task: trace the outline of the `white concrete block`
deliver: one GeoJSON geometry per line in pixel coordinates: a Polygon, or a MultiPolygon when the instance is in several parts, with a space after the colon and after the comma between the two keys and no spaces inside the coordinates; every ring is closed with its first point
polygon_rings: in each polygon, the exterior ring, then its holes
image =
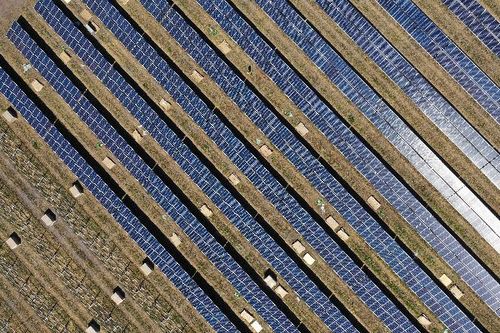
{"type": "Polygon", "coordinates": [[[442,275],[439,279],[442,284],[446,287],[450,286],[452,282],[452,281],[446,274],[442,274],[442,275]]]}
{"type": "Polygon", "coordinates": [[[375,211],[377,211],[380,207],[381,206],[379,202],[372,196],[370,196],[367,201],[367,202],[371,208],[375,211]]]}
{"type": "Polygon", "coordinates": [[[417,320],[418,320],[418,321],[422,326],[427,327],[431,325],[431,323],[429,319],[423,314],[419,316],[417,320]]]}
{"type": "Polygon", "coordinates": [[[77,181],[73,183],[73,184],[69,189],[70,194],[75,198],[77,198],[82,195],[84,190],[83,187],[80,182],[77,181]]]}
{"type": "Polygon", "coordinates": [[[302,243],[299,240],[295,241],[292,245],[292,246],[297,253],[300,254],[305,250],[305,248],[302,243]]]}
{"type": "Polygon", "coordinates": [[[328,216],[326,220],[327,225],[334,231],[338,230],[339,224],[332,216],[328,216]]]}
{"type": "Polygon", "coordinates": [[[272,154],[272,150],[266,145],[262,145],[259,149],[259,152],[265,157],[267,157],[271,155],[272,154]]]}
{"type": "Polygon", "coordinates": [[[15,232],[13,233],[12,233],[6,241],[6,243],[10,249],[14,249],[20,245],[21,243],[21,238],[15,232]]]}
{"type": "Polygon", "coordinates": [[[309,131],[305,125],[301,122],[300,122],[295,128],[298,133],[302,136],[305,136],[309,131]]]}
{"type": "Polygon", "coordinates": [[[43,216],[42,215],[41,219],[47,227],[48,226],[52,226],[56,221],[56,216],[54,212],[52,210],[48,209],[47,209],[43,216]]]}
{"type": "Polygon", "coordinates": [[[275,290],[276,293],[282,298],[283,298],[289,293],[280,285],[278,285],[275,290]]]}
{"type": "Polygon", "coordinates": [[[464,293],[455,285],[450,288],[451,293],[458,299],[461,299],[459,298],[463,297],[464,293]]]}
{"type": "Polygon", "coordinates": [[[117,305],[123,302],[125,298],[125,293],[120,287],[116,287],[114,290],[112,296],[111,294],[111,298],[117,305]]]}
{"type": "Polygon", "coordinates": [[[200,210],[204,216],[208,218],[212,216],[213,214],[212,210],[210,209],[209,209],[207,205],[202,205],[204,206],[200,207],[200,210]]]}
{"type": "Polygon", "coordinates": [[[106,168],[111,169],[114,167],[115,167],[116,163],[111,159],[109,157],[105,157],[103,161],[102,162],[106,168]]]}
{"type": "Polygon", "coordinates": [[[176,233],[172,233],[172,236],[169,237],[169,239],[175,247],[179,246],[181,244],[181,240],[179,236],[176,233]]]}
{"type": "Polygon", "coordinates": [[[17,119],[18,117],[17,113],[14,109],[10,108],[9,108],[3,112],[2,115],[5,120],[9,123],[11,123],[17,119]]]}
{"type": "Polygon", "coordinates": [[[196,70],[193,70],[192,74],[191,75],[192,79],[197,83],[200,83],[204,78],[204,77],[201,73],[196,70]]]}
{"type": "Polygon", "coordinates": [[[264,279],[265,282],[271,289],[275,287],[277,283],[277,282],[271,275],[267,275],[264,279]]]}
{"type": "Polygon", "coordinates": [[[153,263],[149,258],[145,258],[140,268],[143,274],[147,276],[148,275],[152,272],[154,268],[154,264],[153,263]]]}
{"type": "Polygon", "coordinates": [[[71,56],[68,52],[63,50],[60,54],[61,55],[59,55],[64,64],[66,64],[71,60],[71,56]]]}
{"type": "Polygon", "coordinates": [[[349,237],[347,233],[346,233],[344,229],[341,228],[337,233],[337,234],[340,238],[341,240],[346,241],[350,238],[349,237]]]}
{"type": "Polygon", "coordinates": [[[36,92],[40,92],[44,87],[44,86],[39,80],[35,79],[31,82],[32,89],[33,88],[36,92]]]}
{"type": "Polygon", "coordinates": [[[86,328],[85,333],[96,333],[100,332],[100,326],[95,320],[91,320],[88,325],[87,330],[86,328]]]}
{"type": "Polygon", "coordinates": [[[303,260],[310,266],[314,264],[315,260],[309,253],[307,253],[303,256],[303,260]]]}
{"type": "Polygon", "coordinates": [[[251,323],[254,319],[254,318],[248,311],[244,310],[240,314],[242,318],[249,323],[251,323]]]}
{"type": "Polygon", "coordinates": [[[261,325],[258,321],[254,321],[250,326],[254,329],[254,331],[258,333],[262,331],[263,327],[261,325]]]}
{"type": "Polygon", "coordinates": [[[172,104],[164,99],[161,99],[159,103],[162,108],[166,111],[167,111],[171,108],[172,104]]]}
{"type": "Polygon", "coordinates": [[[227,54],[231,51],[231,47],[230,47],[228,42],[225,40],[223,40],[218,46],[221,51],[223,54],[227,54]]]}
{"type": "Polygon", "coordinates": [[[229,179],[232,185],[236,186],[237,185],[241,182],[240,181],[239,177],[233,174],[232,173],[229,177],[229,179]]]}

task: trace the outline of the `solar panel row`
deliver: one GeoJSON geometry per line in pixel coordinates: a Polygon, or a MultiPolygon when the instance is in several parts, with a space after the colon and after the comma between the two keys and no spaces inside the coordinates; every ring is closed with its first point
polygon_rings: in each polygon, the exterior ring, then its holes
{"type": "MultiPolygon", "coordinates": [[[[362,89],[357,85],[352,84],[348,94],[362,110],[370,109],[370,97],[373,102],[372,107],[378,106],[376,111],[383,119],[384,113],[389,120],[385,124],[378,127],[410,162],[425,176],[452,205],[496,250],[500,252],[500,221],[456,175],[445,165],[439,159],[411,129],[402,122],[392,110],[366,86],[362,89]],[[366,90],[364,101],[353,96],[354,94],[366,90]]],[[[337,1],[333,3],[327,0],[319,0],[320,5],[335,21],[356,42],[374,59],[378,59],[386,73],[396,68],[402,68],[397,76],[402,80],[402,84],[408,84],[406,80],[410,75],[409,65],[397,52],[352,5],[345,1],[337,1]],[[406,70],[399,66],[404,61],[406,70]]],[[[339,81],[336,71],[332,70],[329,74],[332,80],[339,81]]],[[[339,56],[331,51],[324,54],[331,60],[339,56]]],[[[339,71],[348,65],[342,62],[342,67],[335,69],[339,71]]],[[[327,70],[327,65],[322,64],[320,68],[327,70]]],[[[375,123],[376,115],[370,118],[375,123]]]]}
{"type": "MultiPolygon", "coordinates": [[[[462,86],[468,92],[485,108],[496,121],[500,121],[500,110],[499,106],[500,93],[499,88],[452,42],[411,0],[378,0],[379,4],[462,86]]],[[[447,129],[443,120],[436,116],[428,115],[453,142],[480,168],[488,168],[488,162],[492,163],[496,170],[500,170],[498,154],[492,156],[489,148],[482,148],[484,144],[481,139],[476,139],[477,133],[469,128],[464,120],[459,117],[455,110],[449,109],[447,102],[441,101],[436,105],[446,111],[445,116],[452,116],[454,126],[447,129]],[[458,128],[456,133],[450,130],[454,127],[458,128]]],[[[488,170],[482,170],[498,186],[500,178],[490,176],[488,170]]],[[[428,106],[422,110],[427,113],[428,106]]]]}
{"type": "MultiPolygon", "coordinates": [[[[175,71],[170,68],[168,63],[157,54],[151,46],[146,45],[144,40],[138,32],[134,40],[130,37],[134,28],[119,14],[115,8],[101,2],[87,2],[91,8],[115,34],[119,39],[125,31],[129,35],[121,40],[125,45],[149,71],[193,118],[221,148],[226,154],[277,207],[289,221],[293,221],[294,227],[312,244],[317,243],[324,253],[329,254],[331,259],[328,261],[339,275],[372,307],[376,307],[378,313],[388,313],[388,319],[395,316],[386,310],[389,301],[350,258],[341,249],[316,223],[311,217],[285,190],[276,180],[221,121],[203,102],[179,77],[175,71]],[[186,98],[182,91],[189,91],[190,95],[186,98]]],[[[401,314],[395,307],[393,313],[401,314]]],[[[403,317],[403,324],[408,323],[407,319],[403,317]]],[[[393,321],[397,327],[400,323],[393,321]]]]}
{"type": "MultiPolygon", "coordinates": [[[[184,23],[179,15],[175,15],[175,8],[162,8],[162,6],[153,6],[153,2],[143,2],[147,9],[151,10],[153,14],[171,33],[220,85],[247,114],[260,126],[263,131],[289,158],[299,169],[305,170],[306,177],[313,173],[316,177],[316,184],[320,178],[320,185],[325,189],[328,185],[337,186],[334,190],[329,189],[325,191],[330,191],[329,195],[324,195],[332,202],[345,201],[347,197],[352,200],[349,204],[343,207],[344,216],[351,214],[351,220],[355,220],[359,224],[363,224],[363,230],[374,230],[373,225],[367,226],[363,220],[367,219],[369,223],[377,223],[364,212],[354,217],[355,212],[362,209],[346,191],[341,189],[340,184],[326,171],[317,177],[322,168],[318,161],[307,157],[303,147],[279,121],[251,91],[238,78],[234,79],[235,75],[215,54],[209,47],[188,25],[184,23]],[[253,101],[252,109],[247,108],[246,101],[253,101]],[[302,151],[305,155],[297,156],[302,151]]],[[[385,258],[393,268],[397,261],[405,261],[407,255],[393,241],[393,253],[385,258]]],[[[438,294],[426,298],[428,304],[436,302],[435,298],[438,294]]],[[[412,265],[406,260],[406,269],[398,270],[401,275],[412,265]]],[[[424,277],[419,283],[433,283],[424,277]]],[[[380,241],[381,237],[371,240],[373,244],[380,241]]],[[[440,313],[445,317],[449,314],[445,311],[440,313]]],[[[385,240],[385,246],[393,240],[385,240]]],[[[468,320],[461,312],[462,319],[468,320]]],[[[451,299],[446,300],[452,304],[451,299]]],[[[455,317],[454,324],[458,322],[455,317]]],[[[417,285],[413,285],[415,291],[417,285]]],[[[315,242],[311,241],[312,246],[315,242]]],[[[439,301],[446,302],[444,299],[439,301]]]]}
{"type": "Polygon", "coordinates": [[[428,17],[414,4],[408,0],[378,0],[379,4],[434,58],[497,122],[500,122],[500,90],[490,78],[476,66],[473,61],[464,54],[456,44],[443,33],[432,20],[428,17]]]}
{"type": "Polygon", "coordinates": [[[484,8],[483,8],[479,2],[472,0],[441,0],[469,29],[473,31],[476,36],[496,55],[500,57],[500,26],[495,18],[484,8]]]}
{"type": "MultiPolygon", "coordinates": [[[[371,182],[438,252],[467,282],[491,304],[496,304],[498,297],[498,284],[489,274],[460,244],[400,182],[383,165],[335,115],[283,60],[255,31],[251,26],[241,18],[235,10],[224,1],[199,1],[204,8],[261,67],[326,135],[367,179],[371,182]],[[484,286],[488,286],[488,291],[484,293],[484,286]]],[[[370,228],[366,228],[365,233],[369,232],[370,228]]]]}
{"type": "MultiPolygon", "coordinates": [[[[8,35],[11,40],[41,74],[45,77],[97,136],[105,144],[136,178],[159,204],[187,234],[191,239],[225,276],[242,296],[248,301],[275,330],[294,331],[293,325],[286,317],[238,264],[207,230],[162,180],[143,161],[90,102],[53,62],[47,55],[23,29],[18,23],[14,23],[8,35]]],[[[102,65],[107,64],[106,69],[109,74],[104,82],[117,81],[118,72],[109,73],[113,66],[102,59],[95,59],[102,65]]]]}
{"type": "Polygon", "coordinates": [[[251,242],[260,252],[267,261],[272,264],[306,302],[331,327],[341,326],[354,330],[341,313],[293,261],[277,243],[264,230],[208,169],[158,116],[155,112],[138,94],[130,85],[93,46],[85,37],[57,7],[48,7],[50,11],[40,10],[42,14],[55,30],[59,34],[64,37],[68,44],[90,67],[94,61],[95,65],[94,71],[99,78],[122,103],[141,123],[148,132],[179,164],[191,177],[196,184],[212,199],[223,212],[251,242]]]}
{"type": "Polygon", "coordinates": [[[0,91],[6,98],[20,113],[71,170],[126,231],[139,245],[166,276],[185,296],[204,317],[215,330],[225,332],[235,332],[236,328],[171,255],[139,221],[137,217],[131,212],[112,190],[54,125],[22,90],[4,70],[0,67],[0,91]]]}

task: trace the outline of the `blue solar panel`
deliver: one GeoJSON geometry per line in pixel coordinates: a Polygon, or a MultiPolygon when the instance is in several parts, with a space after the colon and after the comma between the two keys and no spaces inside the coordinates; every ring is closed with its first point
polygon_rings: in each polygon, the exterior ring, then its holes
{"type": "Polygon", "coordinates": [[[50,12],[55,18],[44,15],[51,22],[54,29],[61,34],[78,55],[88,64],[94,61],[102,65],[95,68],[95,72],[102,81],[141,123],[148,132],[177,162],[191,177],[196,184],[211,198],[226,215],[253,244],[270,264],[271,263],[305,301],[320,312],[323,319],[327,324],[331,325],[336,321],[352,331],[354,329],[328,299],[297,266],[241,205],[174,133],[158,116],[116,70],[109,67],[108,63],[102,56],[85,38],[57,8],[51,8],[50,12]]]}
{"type": "Polygon", "coordinates": [[[496,19],[476,0],[440,0],[471,30],[495,55],[500,56],[500,25],[496,19]]]}
{"type": "MultiPolygon", "coordinates": [[[[428,17],[415,5],[409,0],[378,0],[380,5],[435,59],[489,114],[498,122],[500,119],[500,90],[492,80],[474,64],[472,60],[467,57],[453,41],[446,36],[432,20],[428,17]]],[[[500,34],[500,25],[497,24],[497,29],[500,34]]]]}
{"type": "MultiPolygon", "coordinates": [[[[200,1],[202,5],[231,36],[268,74],[325,134],[355,166],[360,172],[372,182],[375,186],[436,250],[458,271],[474,290],[478,291],[484,299],[492,304],[497,303],[498,284],[470,254],[465,251],[458,241],[451,236],[413,195],[383,165],[354,135],[298,76],[274,51],[272,47],[265,43],[250,25],[246,22],[224,1],[200,1]],[[489,291],[484,292],[484,285],[492,287],[489,291]]],[[[371,230],[366,228],[366,233],[371,230]]]]}
{"type": "MultiPolygon", "coordinates": [[[[396,115],[386,104],[364,85],[366,92],[363,96],[358,98],[357,94],[360,90],[345,92],[366,114],[375,113],[369,117],[410,162],[420,171],[461,214],[496,250],[500,252],[500,221],[467,187],[451,170],[442,163],[439,159],[396,115]],[[364,97],[365,101],[372,97],[371,109],[362,99],[364,97]],[[384,122],[378,119],[386,117],[384,122]]],[[[319,3],[323,8],[351,37],[360,46],[387,72],[391,72],[393,78],[398,80],[400,86],[406,85],[411,92],[416,96],[430,86],[428,84],[417,89],[418,81],[424,80],[402,57],[351,4],[343,0],[332,3],[326,0],[320,0],[319,3]],[[412,77],[416,79],[411,83],[412,77]]],[[[341,70],[340,65],[327,73],[333,81],[341,86],[341,79],[335,72],[341,70]]],[[[323,54],[330,59],[338,59],[339,57],[333,50],[323,49],[323,54]]],[[[350,79],[352,88],[360,78],[350,79]]],[[[326,64],[319,67],[325,71],[330,70],[326,64]]],[[[427,94],[426,99],[431,100],[433,95],[427,94]]],[[[341,68],[346,68],[347,64],[343,63],[341,68]]],[[[499,95],[500,91],[495,87],[499,95]]]]}
{"type": "MultiPolygon", "coordinates": [[[[119,13],[111,7],[102,3],[89,2],[92,9],[118,37],[122,35],[121,31],[128,31],[128,37],[121,40],[155,77],[177,100],[206,131],[223,150],[254,183],[259,184],[261,190],[281,211],[289,220],[293,220],[299,231],[308,239],[318,239],[320,244],[317,248],[323,250],[323,256],[329,255],[329,263],[350,285],[375,310],[378,315],[382,315],[392,326],[409,327],[414,330],[412,325],[351,260],[326,234],[295,200],[286,191],[216,116],[176,74],[162,58],[158,56],[152,47],[147,45],[138,33],[135,38],[131,32],[134,28],[123,18],[119,19],[119,13]],[[393,310],[388,311],[390,303],[393,310]]],[[[349,327],[338,330],[349,331],[349,327]]]]}
{"type": "MultiPolygon", "coordinates": [[[[167,8],[164,10],[159,9],[158,12],[159,16],[160,14],[166,18],[168,18],[168,21],[165,21],[165,23],[168,22],[173,23],[171,22],[175,22],[175,24],[177,27],[179,23],[180,22],[175,20],[175,17],[171,17],[171,15],[173,12],[168,10],[168,8],[167,8]]],[[[182,31],[177,34],[174,31],[173,35],[177,37],[178,39],[184,36],[190,39],[197,37],[191,33],[182,31]]],[[[123,27],[124,26],[124,22],[120,22],[120,24],[118,24],[111,22],[106,22],[106,19],[105,22],[107,25],[112,27],[115,26],[123,27]]],[[[138,49],[134,44],[128,44],[128,46],[126,42],[124,42],[128,48],[132,50],[132,51],[138,49]]],[[[463,323],[460,322],[460,320],[455,320],[456,325],[462,325],[463,323]]],[[[96,13],[99,9],[98,7],[97,4],[93,9],[96,13]]],[[[272,126],[276,125],[271,121],[267,121],[266,124],[271,124],[271,126],[272,126]]],[[[108,8],[104,11],[102,12],[108,13],[111,10],[108,8]]],[[[207,61],[206,63],[214,64],[214,60],[213,62],[211,58],[211,61],[207,61]]],[[[164,77],[159,79],[159,80],[161,84],[162,79],[167,79],[164,77]]],[[[214,122],[214,119],[216,119],[216,117],[211,118],[211,122],[214,122]]],[[[202,47],[203,44],[198,43],[196,44],[201,46],[199,47],[202,47]]],[[[151,57],[151,55],[147,55],[147,58],[150,59],[151,57]]],[[[210,51],[210,49],[205,49],[202,51],[210,51]]],[[[104,13],[103,14],[99,14],[102,18],[104,15],[104,13]]],[[[142,46],[141,49],[142,50],[144,49],[143,45],[140,46],[142,46]]],[[[273,194],[270,193],[266,194],[268,195],[268,196],[273,194]]],[[[446,316],[445,312],[441,315],[446,316]]],[[[199,61],[199,62],[203,64],[203,61],[199,61]]],[[[141,60],[141,58],[139,55],[139,60],[141,60]]],[[[226,153],[228,156],[232,154],[230,154],[226,153]]],[[[277,127],[280,124],[276,124],[277,127]]],[[[306,234],[307,232],[302,233],[305,234],[307,236],[306,234]]],[[[395,256],[397,257],[399,254],[399,253],[395,256]]],[[[397,260],[400,260],[400,258],[397,258],[397,260]]],[[[116,34],[118,35],[119,34],[115,32],[115,34],[116,34]]],[[[193,57],[195,57],[192,52],[193,57]]],[[[393,254],[392,257],[395,257],[393,254]]],[[[466,326],[468,324],[466,323],[465,323],[466,326]]],[[[145,67],[149,67],[147,66],[145,65],[145,67]]],[[[170,87],[166,87],[167,89],[170,87]]],[[[129,30],[130,29],[126,30],[129,31],[129,30]]],[[[186,45],[185,48],[187,48],[186,45]]],[[[198,56],[198,54],[195,55],[198,56]]],[[[161,60],[162,59],[158,60],[161,61],[161,60]]],[[[185,109],[187,109],[186,106],[185,109]]],[[[429,298],[428,301],[430,301],[429,298]]],[[[464,315],[462,314],[461,314],[462,316],[464,315]]],[[[465,320],[467,320],[466,317],[465,320]]]]}
{"type": "MultiPolygon", "coordinates": [[[[41,73],[61,95],[80,117],[148,191],[151,195],[186,233],[233,285],[240,294],[245,297],[271,326],[274,330],[290,332],[296,331],[293,325],[267,296],[205,228],[171,190],[163,182],[140,158],[128,144],[55,64],[18,23],[14,23],[9,33],[9,37],[26,57],[41,73]]],[[[106,69],[110,72],[112,64],[107,63],[106,69]]],[[[103,59],[99,59],[102,64],[103,59]]],[[[110,75],[108,79],[114,77],[110,75]]]]}
{"type": "MultiPolygon", "coordinates": [[[[224,1],[215,2],[200,2],[204,7],[222,26],[268,74],[303,111],[330,140],[354,165],[388,200],[401,214],[440,255],[446,260],[479,295],[484,301],[497,311],[499,302],[500,287],[494,279],[462,246],[407,189],[359,140],[335,115],[283,60],[274,52],[272,47],[265,43],[255,32],[250,25],[246,22],[224,1]],[[483,287],[488,285],[488,291],[483,287]]],[[[390,123],[396,123],[398,131],[402,132],[399,142],[409,134],[402,131],[401,122],[397,117],[388,117],[390,123]]],[[[424,152],[423,157],[430,159],[431,155],[424,152]]],[[[367,116],[374,115],[370,111],[367,116]]],[[[387,126],[383,132],[387,133],[387,126]]],[[[406,150],[410,147],[406,144],[406,150]]],[[[434,178],[439,179],[436,174],[434,178]]]]}
{"type": "Polygon", "coordinates": [[[216,331],[227,332],[235,332],[236,329],[220,310],[175,260],[169,253],[139,221],[135,215],[131,212],[93,169],[81,156],[71,144],[43,114],[37,107],[24,93],[4,70],[0,67],[0,91],[19,112],[72,171],[126,231],[130,236],[146,253],[159,268],[207,320],[216,331]]]}

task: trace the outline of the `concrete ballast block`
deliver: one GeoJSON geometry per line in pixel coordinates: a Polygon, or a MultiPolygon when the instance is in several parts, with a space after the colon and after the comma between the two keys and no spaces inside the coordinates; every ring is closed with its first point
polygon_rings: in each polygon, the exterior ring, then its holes
{"type": "Polygon", "coordinates": [[[179,236],[176,233],[172,233],[172,236],[169,237],[169,239],[175,247],[179,246],[181,244],[181,240],[179,236]]]}
{"type": "Polygon", "coordinates": [[[464,293],[462,292],[458,286],[455,285],[450,288],[451,293],[458,299],[461,299],[459,298],[463,297],[464,293]]]}
{"type": "Polygon", "coordinates": [[[265,282],[271,289],[275,287],[277,283],[277,282],[273,276],[269,275],[267,275],[264,279],[265,282]]]}
{"type": "Polygon", "coordinates": [[[223,54],[227,54],[231,51],[231,47],[230,47],[228,42],[225,40],[223,40],[218,46],[221,51],[223,54]]]}
{"type": "Polygon", "coordinates": [[[83,187],[79,181],[77,181],[73,183],[73,184],[69,189],[70,194],[75,198],[77,198],[82,195],[84,190],[83,187]]]}
{"type": "Polygon", "coordinates": [[[196,70],[193,70],[192,74],[191,75],[192,79],[197,83],[200,83],[204,78],[204,77],[201,73],[196,70]]]}
{"type": "Polygon", "coordinates": [[[47,226],[52,226],[56,221],[56,216],[54,212],[52,210],[48,209],[47,209],[41,219],[45,224],[47,226]]]}
{"type": "Polygon", "coordinates": [[[117,286],[113,291],[113,293],[111,296],[111,298],[117,305],[123,302],[125,298],[125,293],[121,288],[117,286]]]}
{"type": "Polygon", "coordinates": [[[240,182],[240,181],[239,177],[234,174],[231,174],[229,177],[229,179],[232,185],[235,186],[239,184],[240,182]]]}
{"type": "Polygon", "coordinates": [[[263,327],[261,325],[258,321],[254,321],[250,326],[254,329],[254,331],[258,333],[262,331],[263,327]]]}
{"type": "Polygon", "coordinates": [[[346,241],[350,238],[349,237],[348,235],[342,227],[337,233],[337,234],[340,238],[341,240],[346,241]]]}
{"type": "Polygon", "coordinates": [[[61,55],[59,55],[64,64],[66,64],[71,60],[71,56],[68,52],[63,50],[60,54],[61,55]]]}
{"type": "Polygon", "coordinates": [[[86,29],[92,34],[93,34],[97,33],[100,29],[98,25],[93,21],[89,21],[85,26],[86,29]]]}
{"type": "Polygon", "coordinates": [[[208,208],[208,206],[204,204],[205,205],[201,206],[200,210],[203,215],[208,218],[212,216],[213,214],[212,210],[208,208]]]}
{"type": "Polygon", "coordinates": [[[334,231],[338,230],[339,224],[332,216],[328,216],[326,220],[327,225],[334,231]]]}
{"type": "Polygon", "coordinates": [[[367,201],[367,202],[371,208],[375,211],[377,211],[381,206],[379,202],[372,196],[370,196],[367,201]]]}
{"type": "Polygon", "coordinates": [[[16,120],[17,120],[18,116],[16,111],[14,109],[10,108],[9,108],[3,112],[2,115],[5,120],[9,123],[11,123],[16,120]]]}
{"type": "Polygon", "coordinates": [[[243,319],[249,323],[251,323],[254,319],[254,318],[248,311],[244,310],[243,310],[240,315],[243,319]]]}
{"type": "Polygon", "coordinates": [[[452,281],[446,274],[442,274],[442,275],[439,279],[440,282],[446,287],[450,286],[452,282],[452,281]]]}
{"type": "Polygon", "coordinates": [[[164,99],[161,99],[159,103],[162,108],[166,111],[168,111],[172,106],[172,104],[164,99]]]}
{"type": "Polygon", "coordinates": [[[106,168],[107,167],[109,169],[113,169],[111,168],[115,167],[116,163],[111,159],[109,157],[105,157],[103,161],[102,162],[106,168]]]}
{"type": "Polygon", "coordinates": [[[299,240],[295,241],[292,245],[292,246],[297,253],[300,254],[305,250],[305,248],[302,243],[299,240]]]}
{"type": "Polygon", "coordinates": [[[85,329],[85,333],[96,333],[100,332],[100,326],[95,320],[91,320],[88,324],[88,326],[86,330],[85,329]]]}
{"type": "Polygon", "coordinates": [[[314,264],[315,260],[309,253],[306,253],[303,257],[303,259],[306,263],[307,264],[310,266],[314,264]]]}
{"type": "Polygon", "coordinates": [[[145,258],[143,261],[141,266],[140,269],[143,274],[147,276],[148,275],[152,272],[154,268],[154,264],[149,258],[145,258]]]}
{"type": "Polygon", "coordinates": [[[417,318],[419,319],[417,319],[420,324],[425,327],[427,327],[431,325],[431,321],[423,314],[422,314],[417,318]]]}
{"type": "Polygon", "coordinates": [[[259,152],[265,157],[267,157],[271,155],[272,154],[272,150],[266,145],[262,145],[259,149],[259,152]]]}
{"type": "Polygon", "coordinates": [[[44,87],[44,86],[39,80],[35,79],[31,82],[32,89],[33,88],[36,92],[40,92],[44,87]]]}
{"type": "Polygon", "coordinates": [[[90,12],[86,9],[85,9],[80,12],[80,14],[81,18],[85,21],[87,21],[91,20],[92,16],[90,12]]]}
{"type": "Polygon", "coordinates": [[[300,122],[295,128],[298,133],[302,136],[305,136],[309,131],[305,125],[301,122],[300,122]]]}
{"type": "Polygon", "coordinates": [[[13,232],[6,241],[6,243],[10,249],[14,249],[20,245],[21,243],[21,239],[17,233],[13,232]]]}
{"type": "Polygon", "coordinates": [[[289,293],[280,285],[278,285],[275,290],[276,293],[282,298],[283,298],[289,293]]]}

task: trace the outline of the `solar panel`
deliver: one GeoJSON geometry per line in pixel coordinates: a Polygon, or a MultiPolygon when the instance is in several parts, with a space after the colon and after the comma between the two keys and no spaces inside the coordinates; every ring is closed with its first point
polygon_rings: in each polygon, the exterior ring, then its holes
{"type": "Polygon", "coordinates": [[[471,0],[442,0],[443,3],[485,44],[492,52],[498,56],[500,56],[500,25],[496,19],[477,1],[471,0]]]}
{"type": "MultiPolygon", "coordinates": [[[[203,103],[186,84],[181,81],[177,81],[178,76],[173,70],[169,69],[169,65],[153,51],[146,54],[142,53],[149,48],[138,39],[134,43],[127,44],[128,40],[123,39],[124,44],[133,52],[140,49],[136,45],[140,45],[141,54],[136,53],[136,57],[177,100],[207,132],[214,140],[237,165],[255,183],[255,178],[268,191],[268,197],[272,196],[274,203],[282,201],[282,195],[289,197],[285,190],[228,129],[203,103]],[[277,184],[279,189],[273,189],[270,184],[277,184]],[[190,93],[189,99],[184,98],[184,93],[190,93]],[[229,140],[231,145],[226,145],[229,140]],[[147,63],[144,59],[150,59],[147,63]],[[205,115],[200,112],[204,111],[205,115]],[[226,148],[222,148],[225,144],[226,148]]],[[[342,274],[345,280],[359,293],[363,290],[372,290],[364,293],[364,299],[374,299],[369,303],[379,308],[378,314],[388,312],[383,307],[384,301],[379,301],[379,295],[384,295],[375,286],[332,240],[327,238],[327,245],[331,244],[329,248],[322,244],[327,252],[332,254],[337,251],[336,257],[340,258],[336,260],[334,255],[329,263],[335,263],[332,267],[341,267],[343,271],[336,271],[342,274]],[[356,281],[367,281],[365,286],[356,281]],[[352,267],[350,270],[345,267],[352,267]]],[[[125,21],[109,22],[117,19],[116,10],[108,6],[100,8],[104,4],[88,2],[91,8],[119,38],[121,28],[128,32],[133,28],[125,21]]],[[[308,218],[305,220],[290,214],[296,214],[293,209],[289,210],[288,216],[293,216],[293,220],[300,224],[303,231],[307,226],[304,222],[312,221],[311,217],[300,207],[296,201],[291,198],[297,211],[308,218]]],[[[309,230],[308,237],[319,237],[309,230]]],[[[325,232],[321,230],[323,236],[328,237],[325,232]]],[[[381,300],[389,300],[384,296],[381,300]]],[[[315,222],[311,222],[318,228],[315,222]]],[[[396,309],[396,313],[401,313],[396,309]]]]}
{"type": "MultiPolygon", "coordinates": [[[[369,117],[377,126],[394,145],[436,188],[479,233],[484,238],[498,251],[500,251],[500,221],[440,159],[403,122],[378,96],[365,85],[365,101],[372,97],[373,104],[372,109],[364,103],[362,97],[354,96],[361,90],[351,82],[352,89],[346,94],[367,114],[371,112],[376,114],[369,117]],[[378,118],[385,118],[385,122],[378,118]]],[[[340,27],[388,73],[393,73],[392,78],[397,81],[400,86],[405,85],[416,95],[420,93],[427,95],[426,99],[433,100],[435,95],[425,93],[427,85],[420,84],[416,81],[412,83],[406,78],[418,78],[423,79],[416,71],[376,30],[355,8],[346,1],[341,0],[334,3],[324,0],[317,1],[340,27]]],[[[327,73],[334,82],[334,77],[339,81],[336,71],[341,69],[336,68],[327,73]]],[[[323,54],[330,59],[340,57],[332,50],[323,54]]],[[[320,66],[321,69],[326,70],[326,66],[320,66]]],[[[500,89],[496,88],[500,97],[500,89]]],[[[444,110],[447,115],[450,113],[444,110]]]]}
{"type": "MultiPolygon", "coordinates": [[[[476,66],[472,60],[467,57],[458,46],[443,33],[432,20],[428,17],[415,5],[411,1],[405,0],[378,0],[379,4],[428,52],[498,123],[500,120],[500,90],[490,78],[476,66]]],[[[496,29],[500,30],[500,25],[496,24],[496,29]]]]}
{"type": "MultiPolygon", "coordinates": [[[[321,293],[318,289],[286,254],[228,191],[176,135],[158,116],[116,70],[96,67],[96,72],[102,81],[141,123],[148,132],[177,162],[191,177],[196,184],[211,198],[231,221],[236,224],[246,237],[257,237],[253,244],[274,267],[281,267],[279,271],[294,288],[303,289],[299,294],[309,303],[313,301],[322,307],[326,316],[325,321],[331,321],[334,316],[342,316],[329,300],[327,296],[321,293]]],[[[77,54],[81,56],[84,61],[90,61],[101,58],[106,61],[89,43],[81,42],[85,37],[76,29],[71,29],[64,34],[65,38],[72,46],[77,54]]],[[[71,22],[60,17],[57,25],[52,26],[58,31],[63,32],[62,28],[71,22]]]]}
{"type": "Polygon", "coordinates": [[[467,281],[472,288],[481,293],[485,299],[495,302],[495,298],[479,289],[479,284],[494,286],[492,295],[499,294],[495,290],[497,285],[493,278],[461,246],[438,222],[425,208],[383,165],[352,133],[301,79],[286,64],[273,50],[273,48],[265,43],[247,22],[246,23],[225,1],[198,1],[230,35],[270,76],[323,132],[334,143],[362,174],[370,180],[375,186],[402,214],[419,232],[467,281]],[[474,270],[469,269],[473,266],[474,270]]]}
{"type": "Polygon", "coordinates": [[[184,295],[207,320],[216,331],[227,332],[232,332],[236,331],[235,327],[220,310],[170,254],[149,232],[86,161],[71,144],[45,116],[42,112],[25,94],[6,72],[0,66],[0,91],[6,98],[21,114],[53,150],[75,174],[80,180],[94,195],[113,217],[127,232],[134,241],[142,248],[155,264],[184,295]]]}
{"type": "MultiPolygon", "coordinates": [[[[290,332],[296,331],[293,325],[268,297],[217,241],[171,190],[140,157],[78,89],[73,84],[57,66],[18,23],[14,23],[9,33],[9,37],[36,69],[38,69],[54,88],[98,137],[136,178],[159,204],[187,234],[191,239],[234,286],[240,295],[244,297],[274,329],[290,332]]],[[[112,65],[107,63],[107,71],[111,70],[112,65]]],[[[101,64],[104,59],[100,59],[101,64]]]]}

